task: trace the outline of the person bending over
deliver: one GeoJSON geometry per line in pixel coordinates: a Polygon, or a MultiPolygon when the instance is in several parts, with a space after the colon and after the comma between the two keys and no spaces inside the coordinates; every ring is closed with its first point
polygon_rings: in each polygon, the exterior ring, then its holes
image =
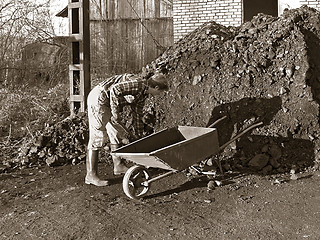
{"type": "MultiPolygon", "coordinates": [[[[85,179],[85,184],[92,184],[96,186],[106,186],[109,184],[107,180],[101,180],[98,175],[98,162],[99,150],[103,148],[109,137],[111,151],[117,149],[121,143],[129,144],[129,139],[128,132],[122,127],[119,114],[125,105],[129,105],[131,108],[135,133],[134,134],[136,139],[143,137],[144,122],[142,121],[143,117],[143,110],[146,99],[150,95],[157,95],[168,90],[168,83],[164,75],[160,73],[157,73],[146,79],[140,77],[132,74],[127,74],[117,75],[107,79],[99,84],[90,91],[87,101],[88,105],[89,133],[89,141],[87,150],[86,167],[87,171],[85,179]]],[[[128,169],[119,157],[112,155],[114,170],[114,175],[120,175],[125,173],[128,169]]]]}

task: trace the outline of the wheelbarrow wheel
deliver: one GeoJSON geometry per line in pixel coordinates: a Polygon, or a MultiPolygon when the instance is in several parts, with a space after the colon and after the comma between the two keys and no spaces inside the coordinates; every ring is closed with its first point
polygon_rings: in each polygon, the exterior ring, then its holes
{"type": "Polygon", "coordinates": [[[137,165],[130,167],[126,172],[123,178],[123,190],[124,192],[129,198],[138,200],[140,198],[144,196],[148,191],[150,186],[146,181],[150,179],[150,176],[146,168],[142,166],[138,166],[137,165]]]}

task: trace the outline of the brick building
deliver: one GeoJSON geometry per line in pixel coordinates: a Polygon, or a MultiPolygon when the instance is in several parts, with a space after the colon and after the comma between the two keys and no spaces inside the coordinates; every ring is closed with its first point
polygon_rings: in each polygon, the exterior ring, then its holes
{"type": "Polygon", "coordinates": [[[176,41],[204,23],[210,21],[214,21],[221,24],[229,26],[238,26],[244,22],[252,19],[252,17],[261,12],[274,16],[280,16],[285,8],[295,8],[306,5],[320,10],[320,0],[173,0],[173,14],[174,36],[174,41],[176,41]]]}

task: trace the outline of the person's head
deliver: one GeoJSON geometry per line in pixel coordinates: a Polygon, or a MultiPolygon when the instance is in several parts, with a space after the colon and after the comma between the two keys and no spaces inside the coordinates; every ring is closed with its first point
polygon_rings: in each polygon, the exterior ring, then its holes
{"type": "Polygon", "coordinates": [[[156,73],[147,80],[148,89],[148,93],[152,94],[153,95],[157,95],[164,91],[166,91],[169,89],[167,80],[166,80],[165,76],[161,73],[156,73]]]}

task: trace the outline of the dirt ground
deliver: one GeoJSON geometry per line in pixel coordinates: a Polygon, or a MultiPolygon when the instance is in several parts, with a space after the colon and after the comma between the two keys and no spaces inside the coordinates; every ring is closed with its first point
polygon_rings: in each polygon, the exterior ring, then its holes
{"type": "MultiPolygon", "coordinates": [[[[195,31],[152,63],[146,72],[162,68],[166,71],[171,87],[169,93],[150,102],[150,109],[156,117],[156,130],[179,125],[194,126],[208,126],[222,116],[228,117],[218,124],[219,141],[222,145],[251,122],[262,121],[264,125],[255,131],[251,137],[243,138],[225,152],[224,170],[234,170],[214,179],[217,186],[208,192],[209,179],[205,176],[188,177],[182,172],[154,182],[145,198],[139,201],[129,199],[122,190],[122,178],[113,176],[109,164],[100,164],[101,177],[110,179],[111,185],[106,188],[84,185],[85,169],[84,163],[86,144],[82,141],[87,130],[81,121],[58,122],[54,125],[48,125],[47,131],[34,143],[25,146],[15,160],[25,166],[41,164],[62,164],[67,161],[69,166],[28,168],[0,173],[0,240],[17,239],[25,240],[46,239],[52,240],[85,239],[224,239],[228,240],[239,239],[273,239],[279,240],[309,239],[320,240],[320,128],[319,124],[320,84],[319,60],[320,44],[319,12],[306,7],[286,12],[282,17],[276,18],[260,15],[238,28],[227,28],[214,23],[209,23],[195,31]],[[269,162],[261,168],[265,175],[238,171],[248,169],[249,162],[257,156],[269,162]],[[290,171],[294,166],[298,168],[297,179],[291,180],[290,171]]],[[[158,170],[152,170],[153,174],[159,174],[158,170]]],[[[20,165],[9,165],[9,169],[20,165]]]]}
{"type": "MultiPolygon", "coordinates": [[[[208,191],[207,186],[209,179],[205,176],[200,176],[188,178],[183,171],[154,182],[145,198],[139,201],[129,199],[122,190],[122,177],[116,177],[111,174],[111,168],[106,164],[100,163],[100,176],[111,180],[111,185],[107,187],[97,187],[84,184],[85,170],[85,164],[73,165],[52,168],[46,167],[25,169],[0,175],[0,200],[1,204],[0,215],[0,239],[64,239],[220,239],[320,239],[320,186],[320,171],[310,171],[297,174],[298,180],[290,180],[290,174],[283,174],[262,176],[255,174],[232,172],[227,173],[223,176],[217,176],[215,180],[220,181],[221,185],[212,190],[208,191]]],[[[159,170],[152,170],[153,174],[159,174],[159,170]]]]}

